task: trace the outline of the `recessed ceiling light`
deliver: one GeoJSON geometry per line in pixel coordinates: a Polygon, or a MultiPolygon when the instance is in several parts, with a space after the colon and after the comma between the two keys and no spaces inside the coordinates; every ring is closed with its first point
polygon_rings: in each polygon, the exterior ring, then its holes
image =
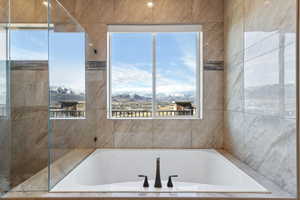
{"type": "Polygon", "coordinates": [[[147,6],[150,8],[151,8],[155,5],[154,4],[152,1],[148,1],[150,2],[147,2],[147,6]]]}
{"type": "Polygon", "coordinates": [[[44,0],[43,3],[43,5],[48,6],[49,4],[47,0],[44,0]]]}
{"type": "Polygon", "coordinates": [[[264,4],[267,6],[271,4],[270,0],[265,0],[264,4]]]}

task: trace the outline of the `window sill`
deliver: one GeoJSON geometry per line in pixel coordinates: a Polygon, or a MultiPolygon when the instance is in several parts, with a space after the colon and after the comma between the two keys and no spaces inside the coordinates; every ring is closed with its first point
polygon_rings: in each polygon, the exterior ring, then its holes
{"type": "Polygon", "coordinates": [[[164,117],[146,118],[139,117],[138,119],[138,117],[134,118],[136,117],[132,117],[126,118],[127,117],[119,118],[109,117],[106,119],[111,120],[203,120],[203,118],[197,117],[176,117],[170,118],[164,117]]]}
{"type": "Polygon", "coordinates": [[[65,118],[67,117],[62,117],[60,118],[50,118],[50,120],[84,120],[87,118],[85,117],[76,117],[78,118],[74,117],[65,118]]]}

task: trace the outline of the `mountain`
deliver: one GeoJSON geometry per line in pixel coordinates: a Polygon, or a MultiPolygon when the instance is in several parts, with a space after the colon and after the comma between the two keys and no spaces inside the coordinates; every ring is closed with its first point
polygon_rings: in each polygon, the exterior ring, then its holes
{"type": "Polygon", "coordinates": [[[128,94],[120,94],[118,95],[114,95],[112,98],[113,101],[120,102],[131,102],[129,101],[138,102],[150,102],[152,98],[148,97],[135,94],[132,95],[128,94]]]}
{"type": "Polygon", "coordinates": [[[77,93],[71,89],[70,88],[58,87],[51,87],[50,90],[51,104],[56,104],[61,101],[84,101],[85,99],[85,94],[83,93],[77,93]]]}
{"type": "MultiPolygon", "coordinates": [[[[122,94],[112,95],[112,100],[116,102],[151,102],[152,100],[151,96],[146,96],[135,94],[130,94],[126,93],[122,94]]],[[[163,102],[182,101],[194,101],[194,96],[191,94],[185,94],[177,95],[179,94],[169,95],[157,94],[157,100],[163,102]]]]}

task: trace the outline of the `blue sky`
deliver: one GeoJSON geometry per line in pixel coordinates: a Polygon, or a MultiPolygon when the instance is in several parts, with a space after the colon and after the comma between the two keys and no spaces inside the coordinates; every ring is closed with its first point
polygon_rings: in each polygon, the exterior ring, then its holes
{"type": "MultiPolygon", "coordinates": [[[[127,92],[140,94],[151,93],[152,89],[152,33],[113,33],[112,38],[112,93],[127,93],[127,92]]],[[[180,95],[186,92],[195,92],[195,86],[196,76],[195,72],[196,68],[196,33],[157,33],[156,50],[156,67],[157,71],[156,76],[157,94],[161,93],[165,95],[180,95]]]]}

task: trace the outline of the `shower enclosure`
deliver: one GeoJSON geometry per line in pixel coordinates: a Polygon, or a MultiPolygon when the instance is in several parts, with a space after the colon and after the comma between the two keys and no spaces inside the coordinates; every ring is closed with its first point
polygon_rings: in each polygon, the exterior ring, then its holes
{"type": "Polygon", "coordinates": [[[54,183],[53,174],[51,170],[52,162],[59,156],[66,153],[67,148],[60,148],[53,143],[58,140],[51,134],[52,127],[61,128],[59,124],[54,124],[56,119],[69,120],[85,118],[85,58],[87,38],[83,28],[78,23],[58,1],[54,0],[0,0],[0,7],[0,81],[0,193],[3,194],[8,191],[45,191],[54,183]],[[29,179],[39,172],[44,174],[45,181],[29,179]],[[49,169],[49,185],[47,166],[49,162],[49,169]]]}

